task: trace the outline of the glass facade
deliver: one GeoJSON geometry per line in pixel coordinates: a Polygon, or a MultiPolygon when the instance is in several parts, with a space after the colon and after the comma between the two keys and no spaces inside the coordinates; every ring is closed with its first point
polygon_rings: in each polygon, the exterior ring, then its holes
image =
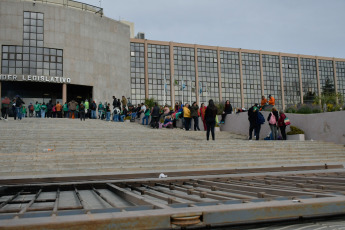
{"type": "MultiPolygon", "coordinates": [[[[194,48],[182,47],[174,47],[174,78],[175,100],[177,102],[186,102],[192,101],[192,102],[196,101],[196,96],[195,91],[188,90],[190,87],[190,81],[192,82],[192,86],[196,87],[195,86],[195,55],[194,48]],[[185,85],[185,87],[182,86],[185,85]]],[[[200,90],[199,93],[200,95],[200,90]]]]}
{"type": "Polygon", "coordinates": [[[130,51],[131,79],[131,102],[136,105],[140,103],[144,102],[145,98],[145,47],[144,44],[140,43],[131,43],[130,47],[130,51]]]}
{"type": "Polygon", "coordinates": [[[12,46],[2,45],[2,59],[1,72],[4,74],[23,74],[53,76],[63,76],[63,50],[43,47],[44,43],[44,39],[43,35],[44,29],[44,13],[28,12],[24,12],[23,31],[23,46],[12,46]]]}
{"type": "Polygon", "coordinates": [[[149,44],[148,47],[148,86],[149,98],[153,98],[160,104],[162,105],[167,102],[170,106],[171,99],[170,88],[170,55],[169,46],[153,45],[149,44]]]}
{"type": "Polygon", "coordinates": [[[208,100],[212,99],[216,102],[217,101],[219,101],[219,88],[218,71],[217,50],[198,49],[197,54],[198,52],[198,72],[199,84],[202,88],[203,92],[200,96],[200,103],[204,103],[208,104],[208,100]]]}
{"type": "Polygon", "coordinates": [[[282,65],[284,92],[285,104],[288,105],[295,105],[300,103],[301,101],[300,84],[299,75],[298,58],[296,57],[282,57],[282,65]]]}
{"type": "Polygon", "coordinates": [[[170,54],[170,43],[162,44],[149,43],[147,52],[148,68],[148,89],[145,89],[145,42],[132,41],[131,46],[131,78],[132,100],[137,105],[145,100],[145,90],[147,90],[149,97],[155,98],[160,105],[164,104],[164,90],[166,84],[166,102],[169,106],[172,101],[170,89],[170,84],[173,83],[174,95],[174,101],[186,103],[193,102],[199,98],[199,103],[207,103],[210,98],[218,103],[220,97],[219,92],[219,83],[222,90],[222,101],[229,100],[234,107],[242,107],[249,108],[255,103],[261,103],[262,92],[265,96],[272,95],[276,100],[276,107],[280,109],[292,105],[300,104],[302,95],[304,103],[314,102],[314,96],[318,95],[317,63],[319,68],[320,88],[330,85],[335,88],[334,84],[337,83],[338,91],[345,96],[345,62],[337,61],[336,68],[337,82],[334,82],[334,75],[333,60],[318,60],[311,58],[300,58],[300,63],[298,56],[282,56],[269,54],[262,53],[262,71],[260,67],[260,53],[255,53],[220,50],[218,59],[218,48],[205,49],[196,47],[186,46],[180,44],[172,46],[173,54],[170,54]],[[171,80],[170,71],[172,60],[174,65],[174,76],[171,80]],[[284,104],[282,100],[282,87],[284,87],[284,104]],[[220,70],[221,79],[219,79],[218,66],[220,70]],[[195,80],[198,71],[198,82],[195,80]],[[242,83],[240,68],[242,67],[242,83]],[[263,81],[264,88],[262,89],[261,81],[263,81]],[[241,83],[244,87],[241,93],[241,83]],[[302,71],[299,73],[299,64],[302,71]],[[242,92],[244,100],[242,102],[242,92]],[[283,84],[280,83],[283,78],[283,84]],[[199,87],[198,92],[195,90],[199,87]]]}
{"type": "Polygon", "coordinates": [[[321,93],[323,92],[325,87],[328,88],[331,86],[332,90],[335,91],[334,80],[334,74],[333,61],[329,60],[319,60],[319,73],[320,85],[321,93]]]}
{"type": "Polygon", "coordinates": [[[224,51],[220,51],[221,72],[222,88],[222,97],[223,101],[229,100],[233,107],[236,108],[241,107],[241,82],[240,73],[239,56],[239,52],[224,51]]]}
{"type": "Polygon", "coordinates": [[[279,56],[271,55],[262,55],[263,74],[264,88],[264,94],[268,99],[268,95],[272,95],[275,99],[275,106],[279,109],[283,108],[282,107],[281,99],[282,99],[280,71],[280,65],[279,56]]]}
{"type": "Polygon", "coordinates": [[[316,59],[302,58],[300,59],[301,63],[301,72],[302,84],[303,92],[304,102],[314,102],[312,101],[308,101],[309,95],[318,95],[317,71],[316,64],[316,59]]]}
{"type": "Polygon", "coordinates": [[[249,108],[256,103],[260,103],[261,101],[261,88],[260,65],[260,58],[259,54],[249,53],[242,53],[242,67],[243,83],[244,105],[245,108],[249,108]]]}
{"type": "Polygon", "coordinates": [[[336,64],[336,69],[338,88],[338,92],[342,94],[342,95],[345,100],[345,62],[341,62],[337,61],[336,64]]]}

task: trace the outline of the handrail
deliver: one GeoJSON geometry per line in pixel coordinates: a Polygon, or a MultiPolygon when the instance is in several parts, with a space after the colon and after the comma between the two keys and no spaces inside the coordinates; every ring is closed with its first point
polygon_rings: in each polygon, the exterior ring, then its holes
{"type": "Polygon", "coordinates": [[[40,3],[53,4],[65,6],[82,10],[82,11],[86,11],[91,12],[97,14],[101,14],[99,15],[103,16],[103,8],[95,6],[80,2],[71,0],[20,0],[22,1],[26,1],[34,3],[40,3]]]}

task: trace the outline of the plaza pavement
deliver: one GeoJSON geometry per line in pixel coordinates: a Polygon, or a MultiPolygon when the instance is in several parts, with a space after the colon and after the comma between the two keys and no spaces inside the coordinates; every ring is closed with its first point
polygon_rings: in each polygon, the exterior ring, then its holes
{"type": "Polygon", "coordinates": [[[201,131],[186,131],[179,129],[154,129],[135,123],[117,123],[98,120],[91,120],[81,121],[77,119],[47,119],[25,118],[20,121],[15,121],[11,118],[7,121],[0,121],[0,177],[30,177],[54,175],[81,174],[107,174],[129,172],[162,172],[176,170],[197,170],[224,169],[283,166],[298,165],[339,164],[345,162],[345,146],[331,143],[312,141],[248,141],[247,137],[226,132],[216,132],[216,141],[206,141],[205,132],[201,131]]]}

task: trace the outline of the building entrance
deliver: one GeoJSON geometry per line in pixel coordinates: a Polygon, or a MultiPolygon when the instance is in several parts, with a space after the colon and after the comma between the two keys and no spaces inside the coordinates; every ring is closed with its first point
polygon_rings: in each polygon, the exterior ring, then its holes
{"type": "MultiPolygon", "coordinates": [[[[29,104],[30,102],[35,103],[37,100],[40,104],[44,102],[47,103],[50,99],[54,104],[58,101],[61,103],[65,103],[62,101],[63,95],[63,85],[61,84],[48,83],[34,82],[12,82],[3,81],[1,84],[1,98],[8,97],[12,100],[17,94],[23,99],[26,104],[29,104]]],[[[92,86],[85,86],[67,84],[67,103],[73,99],[79,102],[92,98],[92,86]]]]}

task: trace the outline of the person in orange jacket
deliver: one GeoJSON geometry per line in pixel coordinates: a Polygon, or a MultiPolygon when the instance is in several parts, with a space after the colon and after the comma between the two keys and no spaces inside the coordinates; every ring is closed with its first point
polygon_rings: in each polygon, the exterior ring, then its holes
{"type": "Polygon", "coordinates": [[[273,105],[274,106],[275,104],[275,100],[273,96],[269,95],[269,102],[268,100],[269,105],[273,105]]]}

